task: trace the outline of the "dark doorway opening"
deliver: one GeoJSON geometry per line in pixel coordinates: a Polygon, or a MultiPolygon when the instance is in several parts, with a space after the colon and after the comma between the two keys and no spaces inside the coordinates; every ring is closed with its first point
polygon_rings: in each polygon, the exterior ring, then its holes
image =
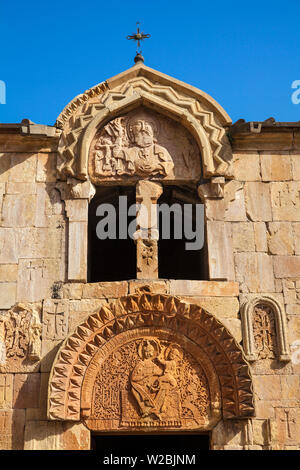
{"type": "MultiPolygon", "coordinates": [[[[88,225],[88,282],[115,281],[132,279],[136,278],[136,247],[133,239],[127,236],[125,239],[120,239],[119,235],[120,221],[120,214],[126,217],[127,209],[133,204],[135,204],[135,186],[129,187],[122,186],[118,187],[107,187],[97,188],[97,191],[89,206],[88,225]],[[99,239],[97,235],[97,224],[102,220],[107,219],[106,211],[103,216],[97,216],[97,209],[100,204],[109,204],[114,208],[116,216],[112,226],[115,230],[116,235],[115,239],[108,238],[104,239],[99,239]],[[124,198],[127,197],[125,210],[124,198]],[[120,206],[120,196],[123,198],[120,206]]],[[[128,216],[127,219],[128,224],[134,220],[136,216],[128,216]]],[[[107,225],[104,230],[107,231],[107,225]]]]}
{"type": "Polygon", "coordinates": [[[144,456],[154,454],[172,454],[181,455],[186,454],[191,455],[203,450],[209,450],[209,434],[160,434],[150,435],[146,434],[132,435],[96,435],[92,434],[91,439],[91,449],[98,451],[107,455],[111,454],[121,456],[144,456]]]}
{"type": "Polygon", "coordinates": [[[165,204],[171,208],[173,206],[174,210],[170,211],[170,235],[169,239],[164,239],[163,234],[163,223],[168,221],[163,212],[159,212],[159,235],[158,248],[159,270],[159,278],[172,279],[207,280],[208,276],[207,248],[204,218],[200,218],[199,210],[196,208],[196,204],[202,204],[196,193],[189,188],[170,186],[165,186],[163,193],[158,201],[159,205],[165,204]],[[200,241],[200,230],[204,230],[204,245],[200,249],[192,250],[187,248],[187,243],[192,242],[185,235],[188,231],[197,232],[200,241]],[[182,239],[176,239],[174,220],[178,225],[181,219],[181,227],[182,239]],[[196,216],[199,222],[196,225],[196,216]],[[189,231],[183,225],[186,224],[189,231]],[[178,210],[174,207],[177,206],[178,210]]]}

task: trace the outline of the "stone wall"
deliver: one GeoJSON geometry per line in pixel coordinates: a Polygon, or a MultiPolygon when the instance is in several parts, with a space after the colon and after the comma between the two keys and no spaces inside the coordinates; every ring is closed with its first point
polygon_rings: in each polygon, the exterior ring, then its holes
{"type": "MultiPolygon", "coordinates": [[[[233,156],[234,179],[225,181],[224,198],[205,198],[210,271],[210,281],[161,280],[145,282],[141,280],[90,284],[78,282],[67,282],[67,245],[68,227],[64,203],[56,186],[56,160],[55,145],[49,141],[43,144],[24,139],[18,144],[3,147],[0,156],[0,198],[1,216],[0,239],[0,307],[2,320],[17,303],[22,311],[39,318],[42,335],[39,360],[32,358],[28,363],[20,365],[20,357],[8,357],[5,366],[3,356],[0,369],[0,449],[90,449],[90,433],[83,425],[47,421],[46,408],[47,390],[49,375],[56,352],[66,336],[85,318],[104,304],[125,295],[133,293],[145,284],[150,285],[152,292],[171,294],[201,306],[214,315],[226,326],[238,343],[243,341],[240,308],[240,304],[261,295],[270,296],[278,301],[287,320],[287,336],[291,354],[290,362],[281,362],[277,357],[257,359],[251,363],[256,404],[256,417],[248,420],[220,422],[212,433],[212,447],[216,449],[262,448],[289,449],[300,448],[300,356],[300,153],[290,152],[244,151],[233,156]]],[[[3,344],[7,331],[1,321],[0,339],[3,344]]],[[[25,353],[36,344],[29,338],[25,353]]]]}

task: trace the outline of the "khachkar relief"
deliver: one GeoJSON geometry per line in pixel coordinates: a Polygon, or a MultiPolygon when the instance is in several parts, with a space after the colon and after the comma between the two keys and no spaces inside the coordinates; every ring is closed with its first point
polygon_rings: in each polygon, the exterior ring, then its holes
{"type": "Polygon", "coordinates": [[[92,429],[157,428],[193,428],[207,423],[209,412],[209,389],[206,377],[199,364],[189,353],[185,351],[176,343],[152,337],[144,337],[128,342],[110,355],[98,372],[94,387],[91,414],[87,422],[88,426],[92,429]]]}
{"type": "Polygon", "coordinates": [[[19,303],[12,308],[8,313],[0,317],[0,333],[1,345],[0,372],[12,372],[33,371],[38,367],[41,354],[41,336],[42,328],[40,320],[40,308],[31,305],[19,303]]]}
{"type": "Polygon", "coordinates": [[[200,174],[200,156],[198,148],[191,135],[180,125],[170,119],[153,112],[144,110],[136,110],[124,116],[114,119],[98,131],[91,145],[89,160],[89,171],[92,182],[97,183],[113,180],[120,180],[124,177],[160,179],[185,179],[194,177],[199,180],[200,174]]]}

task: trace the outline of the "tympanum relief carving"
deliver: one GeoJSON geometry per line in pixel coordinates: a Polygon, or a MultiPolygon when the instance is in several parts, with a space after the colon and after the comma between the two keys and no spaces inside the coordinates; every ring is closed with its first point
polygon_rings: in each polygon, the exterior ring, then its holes
{"type": "Polygon", "coordinates": [[[142,337],[128,342],[112,353],[103,364],[98,373],[94,386],[91,414],[87,422],[90,429],[161,428],[194,428],[206,422],[209,412],[210,395],[206,377],[201,367],[191,354],[183,350],[181,346],[172,341],[164,340],[153,337],[142,337]]]}
{"type": "Polygon", "coordinates": [[[200,179],[200,156],[198,148],[191,134],[180,124],[155,112],[142,109],[138,109],[120,117],[114,119],[98,130],[91,146],[89,158],[89,169],[91,180],[96,184],[104,181],[119,180],[125,177],[160,179],[184,179],[191,178],[200,179]]]}

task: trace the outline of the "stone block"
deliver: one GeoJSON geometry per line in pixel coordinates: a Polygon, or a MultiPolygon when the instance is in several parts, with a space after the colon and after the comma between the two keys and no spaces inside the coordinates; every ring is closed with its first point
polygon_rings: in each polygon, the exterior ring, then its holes
{"type": "Polygon", "coordinates": [[[295,314],[291,315],[291,312],[287,308],[288,322],[287,326],[288,332],[288,337],[290,344],[291,344],[296,341],[300,340],[300,319],[299,312],[297,312],[296,316],[295,314]]]}
{"type": "Polygon", "coordinates": [[[266,224],[263,222],[255,222],[253,223],[254,231],[255,247],[257,252],[266,252],[268,251],[267,240],[267,233],[266,224]]]}
{"type": "Polygon", "coordinates": [[[42,339],[42,355],[40,367],[41,372],[50,372],[56,355],[61,344],[62,344],[62,340],[52,340],[42,339]]]}
{"type": "Polygon", "coordinates": [[[247,219],[245,206],[244,189],[243,184],[237,181],[232,180],[225,184],[224,197],[224,202],[225,208],[224,219],[220,219],[222,220],[235,222],[238,221],[246,221],[247,219]]]}
{"type": "Polygon", "coordinates": [[[291,159],[293,175],[293,179],[296,180],[300,180],[300,153],[296,154],[291,154],[291,159]]]}
{"type": "Polygon", "coordinates": [[[27,194],[32,195],[36,194],[36,184],[33,182],[28,183],[22,182],[24,183],[18,182],[8,182],[6,186],[6,194],[14,195],[23,194],[27,194]]]}
{"type": "Polygon", "coordinates": [[[24,439],[25,417],[25,410],[13,410],[9,411],[0,411],[0,450],[22,450],[24,446],[24,439]]]}
{"type": "Polygon", "coordinates": [[[293,182],[277,182],[271,183],[271,197],[272,205],[273,221],[300,221],[300,181],[295,181],[293,182]]]}
{"type": "Polygon", "coordinates": [[[295,278],[300,277],[300,256],[284,256],[278,255],[280,256],[273,256],[274,269],[275,277],[280,278],[295,278]]]}
{"type": "Polygon", "coordinates": [[[0,373],[0,410],[9,410],[12,408],[13,398],[13,374],[4,374],[0,373]]]}
{"type": "Polygon", "coordinates": [[[71,283],[67,284],[64,284],[63,289],[63,298],[64,298],[72,300],[79,300],[82,298],[83,284],[81,283],[71,283]]]}
{"type": "Polygon", "coordinates": [[[285,304],[300,304],[300,279],[283,279],[282,282],[283,287],[284,299],[285,304]]]}
{"type": "Polygon", "coordinates": [[[39,395],[38,408],[26,408],[26,421],[36,421],[47,420],[47,407],[48,389],[49,377],[49,373],[43,373],[43,372],[39,374],[40,376],[40,391],[39,395]]]}
{"type": "Polygon", "coordinates": [[[56,227],[54,228],[21,228],[16,230],[18,252],[20,258],[59,258],[62,253],[62,249],[64,233],[64,227],[56,227]]]}
{"type": "Polygon", "coordinates": [[[6,194],[3,201],[2,218],[2,227],[29,227],[34,225],[36,204],[36,195],[30,195],[24,194],[14,195],[6,194]]]}
{"type": "Polygon", "coordinates": [[[158,281],[153,280],[148,282],[149,281],[143,282],[145,281],[132,280],[134,281],[129,281],[128,286],[129,284],[129,294],[133,294],[138,291],[148,292],[155,293],[169,293],[169,281],[157,280],[158,281]]]}
{"type": "Polygon", "coordinates": [[[292,376],[287,376],[283,375],[280,377],[281,383],[281,395],[282,399],[293,400],[300,399],[300,378],[298,375],[292,376]]]}
{"type": "Polygon", "coordinates": [[[270,154],[262,152],[261,155],[261,165],[262,181],[283,181],[292,179],[292,168],[290,155],[287,153],[274,154],[270,154]]]}
{"type": "Polygon", "coordinates": [[[13,408],[19,409],[30,408],[39,408],[40,387],[40,383],[41,373],[31,373],[29,374],[15,374],[14,382],[13,399],[13,408]]]}
{"type": "Polygon", "coordinates": [[[230,223],[207,221],[207,238],[208,250],[209,270],[210,280],[226,280],[231,281],[235,279],[232,244],[230,223]]]}
{"type": "Polygon", "coordinates": [[[170,280],[170,294],[175,295],[204,296],[202,297],[227,297],[238,296],[239,292],[239,287],[237,282],[215,281],[206,281],[184,280],[170,280]]]}
{"type": "Polygon", "coordinates": [[[260,375],[258,376],[253,376],[253,382],[254,390],[255,394],[259,400],[278,400],[281,398],[280,395],[281,387],[280,380],[280,376],[276,375],[260,375]]]}
{"type": "Polygon", "coordinates": [[[282,407],[278,407],[275,412],[276,422],[277,427],[278,439],[279,444],[290,445],[299,443],[300,437],[300,411],[298,408],[282,407]]]}
{"type": "Polygon", "coordinates": [[[204,309],[215,316],[222,322],[224,318],[233,319],[237,319],[239,314],[239,309],[240,305],[238,299],[235,297],[204,297],[184,296],[180,296],[181,300],[194,304],[201,306],[204,309]]]}
{"type": "Polygon", "coordinates": [[[9,182],[34,182],[36,177],[37,155],[28,153],[12,153],[11,156],[11,169],[9,175],[9,182]]]}
{"type": "Polygon", "coordinates": [[[52,299],[46,299],[43,303],[43,331],[42,335],[43,339],[50,340],[61,340],[65,339],[68,333],[69,306],[68,300],[52,299]]]}
{"type": "Polygon", "coordinates": [[[71,200],[66,200],[65,202],[65,206],[66,214],[69,220],[69,221],[76,222],[87,222],[88,218],[88,200],[86,199],[75,199],[71,200]]]}
{"type": "Polygon", "coordinates": [[[91,433],[90,432],[83,423],[71,423],[63,422],[63,431],[61,435],[61,441],[60,445],[62,450],[90,450],[90,437],[91,433]]]}
{"type": "Polygon", "coordinates": [[[7,182],[9,178],[11,162],[11,154],[9,153],[0,153],[0,182],[7,182]]]}
{"type": "Polygon", "coordinates": [[[231,224],[232,236],[232,240],[233,250],[237,252],[255,251],[255,245],[253,225],[251,222],[236,222],[231,224]]]}
{"type": "Polygon", "coordinates": [[[236,278],[242,285],[243,292],[275,292],[274,276],[273,273],[272,258],[264,253],[236,253],[235,256],[236,278]]]}
{"type": "Polygon", "coordinates": [[[87,222],[69,222],[69,233],[68,256],[68,280],[73,281],[86,281],[87,273],[87,222]]]}
{"type": "Polygon", "coordinates": [[[63,422],[36,421],[27,421],[25,427],[24,450],[61,450],[60,440],[63,429],[63,422]]]}
{"type": "Polygon", "coordinates": [[[260,165],[259,154],[256,152],[251,153],[246,152],[239,154],[233,154],[233,166],[235,179],[239,181],[261,181],[260,169],[260,165]]]}
{"type": "Polygon", "coordinates": [[[54,153],[39,153],[37,157],[37,181],[40,182],[56,182],[56,154],[54,153]]]}
{"type": "Polygon", "coordinates": [[[8,309],[16,302],[16,298],[17,284],[14,282],[1,282],[0,285],[0,309],[8,309]]]}
{"type": "Polygon", "coordinates": [[[300,223],[293,223],[292,225],[293,229],[294,245],[295,253],[296,255],[300,255],[300,223]]]}
{"type": "Polygon", "coordinates": [[[15,230],[11,228],[0,228],[0,264],[14,264],[18,262],[18,254],[17,247],[15,230]]]}
{"type": "Polygon", "coordinates": [[[246,212],[251,221],[271,221],[272,219],[271,203],[270,194],[269,184],[261,182],[246,182],[245,185],[245,192],[246,212]]]}
{"type": "Polygon", "coordinates": [[[271,254],[282,255],[288,255],[294,253],[294,243],[293,236],[292,227],[291,223],[287,222],[270,222],[267,224],[268,230],[268,236],[267,234],[269,251],[271,254]]]}
{"type": "Polygon", "coordinates": [[[86,299],[109,298],[117,298],[128,294],[128,283],[125,281],[119,281],[115,282],[103,282],[87,284],[83,285],[83,291],[82,298],[86,299]]]}

